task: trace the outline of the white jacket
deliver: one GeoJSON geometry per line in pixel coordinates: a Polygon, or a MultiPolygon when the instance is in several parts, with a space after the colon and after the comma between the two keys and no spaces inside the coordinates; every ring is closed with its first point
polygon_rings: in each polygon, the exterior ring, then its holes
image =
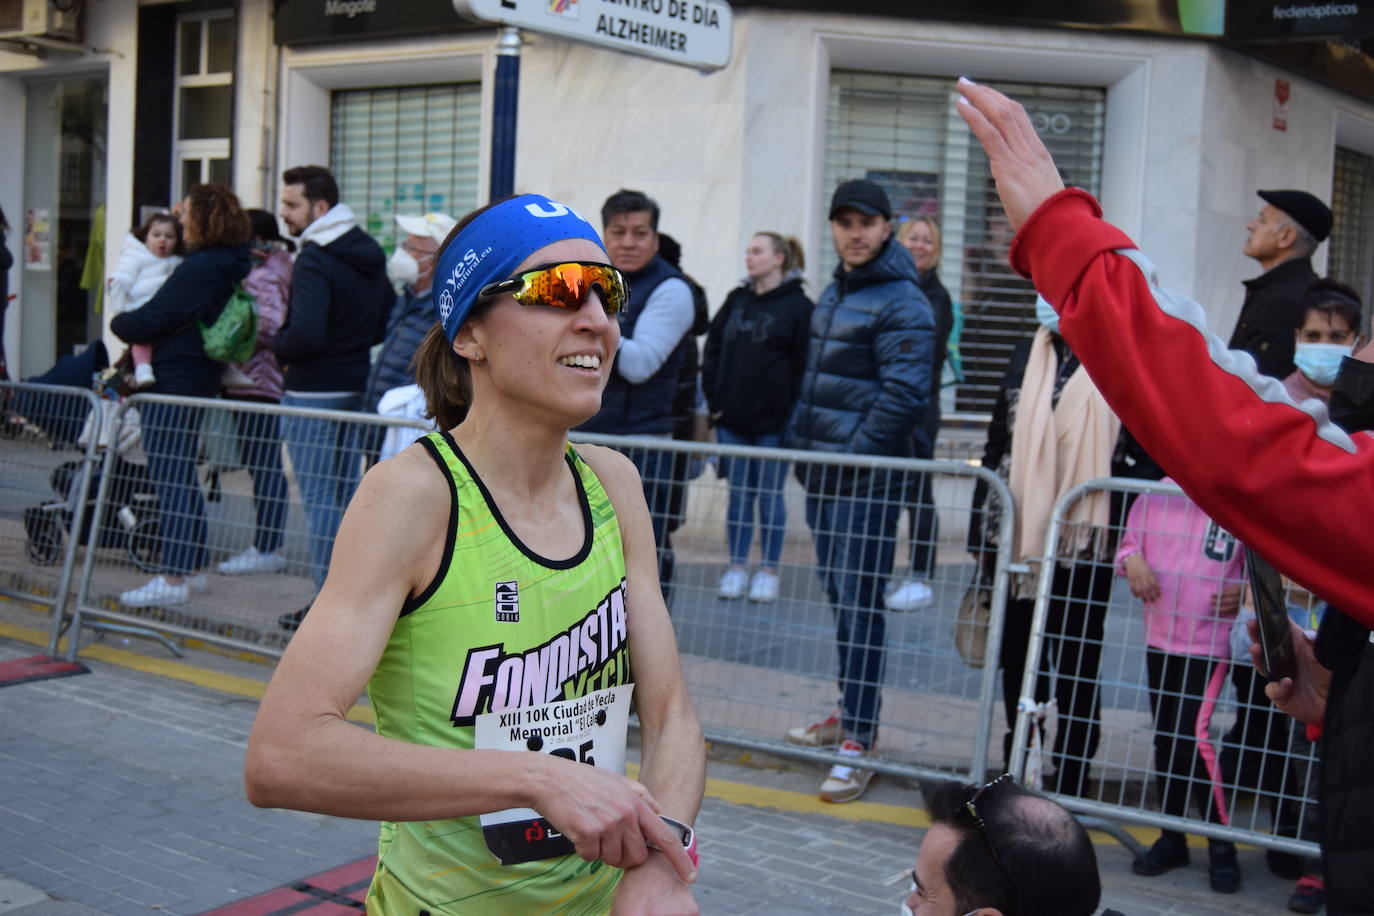
{"type": "Polygon", "coordinates": [[[131,232],[126,238],[114,270],[109,277],[108,302],[112,313],[130,311],[143,305],[152,297],[182,261],[181,257],[173,255],[161,259],[155,256],[131,232]]]}

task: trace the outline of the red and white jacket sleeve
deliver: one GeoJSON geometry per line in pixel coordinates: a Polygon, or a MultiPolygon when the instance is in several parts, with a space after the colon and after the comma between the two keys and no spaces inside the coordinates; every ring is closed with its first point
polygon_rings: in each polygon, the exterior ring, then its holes
{"type": "Polygon", "coordinates": [[[1011,245],[1011,262],[1060,313],[1060,330],[1112,408],[1148,452],[1207,514],[1301,585],[1366,625],[1374,628],[1374,437],[1367,433],[1348,435],[1329,421],[1325,407],[1314,401],[1295,404],[1278,380],[1258,375],[1252,358],[1207,333],[1204,313],[1196,303],[1158,287],[1153,266],[1124,233],[1102,220],[1098,202],[1080,189],[1067,189],[1046,201],[1023,226],[1011,245]]]}

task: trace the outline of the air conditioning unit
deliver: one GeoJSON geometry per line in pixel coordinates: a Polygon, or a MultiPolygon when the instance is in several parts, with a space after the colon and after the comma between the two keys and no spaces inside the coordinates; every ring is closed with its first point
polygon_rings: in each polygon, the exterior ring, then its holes
{"type": "Polygon", "coordinates": [[[22,42],[80,42],[82,35],[82,0],[0,0],[0,40],[22,42]]]}

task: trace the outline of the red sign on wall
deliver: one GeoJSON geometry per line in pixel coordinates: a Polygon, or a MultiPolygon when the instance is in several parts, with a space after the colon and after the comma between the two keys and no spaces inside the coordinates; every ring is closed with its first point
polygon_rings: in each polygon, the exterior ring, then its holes
{"type": "Polygon", "coordinates": [[[1290,96],[1290,85],[1288,81],[1283,79],[1275,79],[1273,118],[1273,129],[1280,131],[1287,131],[1287,107],[1290,96]]]}

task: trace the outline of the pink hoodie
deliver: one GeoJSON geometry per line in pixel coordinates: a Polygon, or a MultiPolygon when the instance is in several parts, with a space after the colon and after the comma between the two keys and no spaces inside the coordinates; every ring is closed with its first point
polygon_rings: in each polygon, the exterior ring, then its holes
{"type": "Polygon", "coordinates": [[[1119,575],[1125,575],[1124,563],[1129,556],[1139,553],[1154,572],[1160,586],[1160,597],[1144,604],[1147,645],[1172,654],[1229,658],[1229,635],[1236,618],[1218,616],[1213,602],[1224,586],[1244,582],[1244,553],[1239,543],[1201,511],[1192,501],[1182,494],[1143,494],[1133,503],[1115,560],[1119,575]]]}

